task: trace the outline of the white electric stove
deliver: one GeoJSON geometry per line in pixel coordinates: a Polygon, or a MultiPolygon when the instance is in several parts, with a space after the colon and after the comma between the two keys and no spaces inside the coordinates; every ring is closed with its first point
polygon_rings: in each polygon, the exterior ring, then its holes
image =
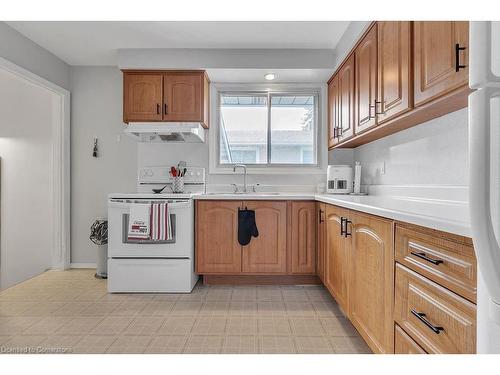
{"type": "Polygon", "coordinates": [[[194,206],[193,195],[203,193],[205,189],[205,172],[204,168],[189,167],[185,176],[185,192],[181,194],[177,193],[170,193],[171,178],[169,174],[170,167],[152,167],[139,169],[138,186],[138,193],[113,193],[108,195],[108,292],[139,292],[148,293],[171,292],[190,293],[199,278],[195,273],[194,246],[194,206]],[[173,239],[165,241],[141,240],[130,240],[127,235],[130,207],[132,203],[150,204],[156,202],[167,202],[172,228],[173,239]],[[152,188],[158,188],[168,185],[162,193],[156,194],[152,192],[152,188]]]}

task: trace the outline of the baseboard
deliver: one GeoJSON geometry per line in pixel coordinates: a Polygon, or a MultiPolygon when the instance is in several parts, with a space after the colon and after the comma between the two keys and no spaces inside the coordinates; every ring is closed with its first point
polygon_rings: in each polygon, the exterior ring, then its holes
{"type": "Polygon", "coordinates": [[[70,263],[70,268],[73,269],[90,268],[96,268],[96,264],[94,263],[70,263]]]}
{"type": "Polygon", "coordinates": [[[321,281],[317,275],[203,275],[202,283],[206,285],[309,285],[307,284],[317,285],[321,284],[321,281]]]}

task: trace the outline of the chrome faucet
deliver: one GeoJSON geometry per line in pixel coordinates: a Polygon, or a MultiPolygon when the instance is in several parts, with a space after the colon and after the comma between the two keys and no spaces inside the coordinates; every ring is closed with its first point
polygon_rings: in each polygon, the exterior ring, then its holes
{"type": "Polygon", "coordinates": [[[236,172],[236,169],[239,168],[243,168],[244,170],[244,182],[243,193],[247,193],[247,184],[246,180],[247,174],[247,169],[246,165],[242,164],[235,164],[233,167],[233,172],[236,172]]]}

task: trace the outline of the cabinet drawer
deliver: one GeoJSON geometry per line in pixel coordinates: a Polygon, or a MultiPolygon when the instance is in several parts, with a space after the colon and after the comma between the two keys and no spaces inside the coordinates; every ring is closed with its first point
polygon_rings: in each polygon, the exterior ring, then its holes
{"type": "Polygon", "coordinates": [[[395,325],[395,354],[427,354],[412,338],[397,325],[395,325]]]}
{"type": "Polygon", "coordinates": [[[396,264],[395,322],[401,327],[428,353],[474,353],[476,346],[476,306],[470,302],[401,265],[396,264]]]}
{"type": "Polygon", "coordinates": [[[477,268],[474,250],[469,239],[437,231],[428,230],[414,226],[408,226],[397,224],[396,228],[395,251],[395,257],[396,261],[421,274],[472,301],[476,303],[477,268]]]}

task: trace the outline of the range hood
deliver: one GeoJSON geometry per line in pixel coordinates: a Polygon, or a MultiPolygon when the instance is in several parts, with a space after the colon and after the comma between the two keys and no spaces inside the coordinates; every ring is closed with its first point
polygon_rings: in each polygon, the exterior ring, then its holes
{"type": "Polygon", "coordinates": [[[175,123],[171,122],[167,123],[149,122],[135,122],[125,126],[124,132],[135,139],[140,142],[167,142],[190,143],[203,143],[205,140],[205,130],[200,123],[179,122],[175,123]]]}

